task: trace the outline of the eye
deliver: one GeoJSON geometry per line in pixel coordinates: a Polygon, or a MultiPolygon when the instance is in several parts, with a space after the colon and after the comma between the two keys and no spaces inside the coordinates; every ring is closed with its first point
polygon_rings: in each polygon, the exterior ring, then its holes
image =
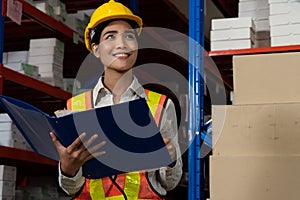
{"type": "Polygon", "coordinates": [[[106,36],[105,39],[106,40],[111,40],[115,38],[115,35],[111,34],[110,34],[106,36]]]}
{"type": "Polygon", "coordinates": [[[133,33],[126,33],[125,38],[131,40],[135,40],[136,38],[135,34],[133,33]]]}

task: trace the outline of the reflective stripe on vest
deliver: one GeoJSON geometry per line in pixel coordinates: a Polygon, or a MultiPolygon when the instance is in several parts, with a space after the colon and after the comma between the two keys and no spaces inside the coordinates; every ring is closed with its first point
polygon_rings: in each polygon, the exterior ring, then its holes
{"type": "MultiPolygon", "coordinates": [[[[130,172],[125,174],[121,174],[117,176],[117,180],[122,180],[123,190],[127,196],[128,200],[149,199],[161,199],[151,188],[147,180],[145,171],[141,171],[139,172],[130,172]],[[149,185],[144,187],[139,186],[141,183],[149,185]]],[[[99,179],[86,179],[85,185],[80,194],[76,199],[79,200],[100,200],[104,199],[109,200],[123,200],[124,198],[120,191],[117,190],[116,185],[115,187],[109,177],[99,179]],[[107,187],[112,187],[116,189],[113,191],[109,191],[110,196],[106,196],[105,188],[109,188],[107,187]]],[[[152,115],[157,125],[159,126],[161,118],[161,114],[163,109],[164,104],[167,98],[166,96],[149,90],[145,90],[147,98],[147,104],[152,115]]],[[[67,109],[72,110],[85,110],[93,107],[92,104],[92,91],[88,91],[73,97],[67,101],[67,109]]]]}
{"type": "Polygon", "coordinates": [[[67,109],[70,110],[76,110],[80,111],[81,110],[85,110],[89,109],[93,107],[92,104],[92,91],[89,91],[82,93],[71,98],[67,100],[67,109]]]}
{"type": "MultiPolygon", "coordinates": [[[[132,172],[124,174],[118,175],[118,177],[121,176],[125,176],[124,191],[124,192],[129,200],[137,200],[138,198],[140,183],[140,172],[132,172]]],[[[90,195],[92,199],[93,200],[107,199],[108,200],[124,200],[124,199],[123,195],[119,195],[107,197],[105,197],[105,192],[103,188],[103,183],[101,179],[93,179],[91,180],[90,181],[90,195]]]]}
{"type": "Polygon", "coordinates": [[[164,103],[166,99],[166,95],[163,95],[149,90],[145,90],[146,95],[148,98],[147,103],[153,117],[157,125],[158,126],[159,126],[161,117],[161,113],[163,109],[164,103]]]}

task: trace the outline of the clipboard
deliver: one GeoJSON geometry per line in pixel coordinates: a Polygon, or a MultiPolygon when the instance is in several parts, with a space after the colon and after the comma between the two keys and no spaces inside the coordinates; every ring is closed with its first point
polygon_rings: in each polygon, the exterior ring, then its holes
{"type": "Polygon", "coordinates": [[[105,140],[107,145],[100,149],[106,151],[106,154],[98,158],[94,158],[85,163],[82,167],[83,175],[88,178],[100,178],[127,172],[154,169],[169,165],[172,161],[159,130],[152,116],[145,99],[143,98],[123,103],[72,113],[59,117],[49,115],[31,104],[6,96],[0,94],[0,104],[9,115],[33,150],[37,153],[57,161],[59,160],[59,156],[50,136],[50,131],[54,131],[61,143],[65,146],[70,145],[82,132],[86,132],[86,139],[95,134],[99,136],[96,140],[95,144],[105,140]]]}

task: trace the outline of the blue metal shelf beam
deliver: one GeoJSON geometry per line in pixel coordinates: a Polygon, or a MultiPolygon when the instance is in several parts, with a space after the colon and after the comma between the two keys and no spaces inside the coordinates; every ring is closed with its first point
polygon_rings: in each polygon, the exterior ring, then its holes
{"type": "Polygon", "coordinates": [[[189,193],[189,200],[201,200],[203,195],[201,191],[201,174],[200,155],[201,135],[204,124],[204,59],[203,61],[204,53],[204,0],[189,0],[189,69],[189,85],[190,83],[189,92],[189,134],[190,138],[189,151],[189,193]]]}

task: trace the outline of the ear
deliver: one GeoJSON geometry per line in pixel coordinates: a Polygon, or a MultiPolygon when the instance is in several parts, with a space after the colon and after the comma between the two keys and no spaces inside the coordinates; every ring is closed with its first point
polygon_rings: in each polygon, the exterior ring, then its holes
{"type": "Polygon", "coordinates": [[[92,51],[95,56],[95,57],[99,58],[100,56],[100,54],[98,50],[99,47],[100,46],[94,43],[90,46],[92,47],[92,51]]]}

